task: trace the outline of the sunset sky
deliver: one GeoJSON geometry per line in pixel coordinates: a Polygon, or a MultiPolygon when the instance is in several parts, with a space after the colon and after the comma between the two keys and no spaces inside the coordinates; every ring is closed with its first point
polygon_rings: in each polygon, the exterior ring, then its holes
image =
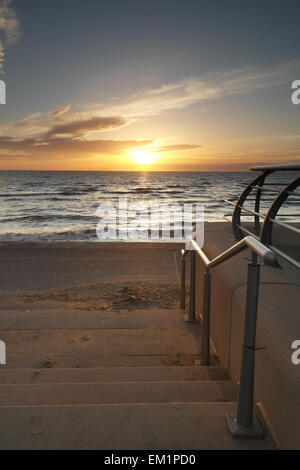
{"type": "Polygon", "coordinates": [[[0,79],[7,83],[7,105],[0,104],[0,169],[136,170],[141,169],[186,171],[219,170],[243,170],[256,163],[294,163],[300,161],[300,106],[291,104],[291,82],[300,78],[300,26],[300,1],[210,0],[110,0],[0,0],[0,79]]]}

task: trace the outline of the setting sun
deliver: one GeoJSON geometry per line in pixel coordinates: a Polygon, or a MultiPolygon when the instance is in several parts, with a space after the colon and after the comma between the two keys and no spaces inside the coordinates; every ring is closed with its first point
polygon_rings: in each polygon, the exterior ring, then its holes
{"type": "Polygon", "coordinates": [[[135,152],[131,154],[130,153],[130,157],[136,162],[141,165],[148,165],[152,163],[155,159],[155,157],[144,150],[139,150],[135,152]]]}

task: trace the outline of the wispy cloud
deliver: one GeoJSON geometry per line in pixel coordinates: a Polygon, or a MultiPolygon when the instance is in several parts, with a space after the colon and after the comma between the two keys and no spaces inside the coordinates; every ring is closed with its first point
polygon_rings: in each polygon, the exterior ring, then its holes
{"type": "Polygon", "coordinates": [[[0,138],[0,160],[14,159],[18,159],[26,157],[30,160],[40,160],[45,158],[49,158],[55,160],[64,159],[68,159],[92,157],[102,155],[119,155],[138,147],[143,147],[149,145],[152,141],[146,141],[138,142],[135,140],[118,140],[77,141],[66,137],[57,138],[40,141],[35,139],[26,139],[18,142],[8,138],[0,138]]]}
{"type": "Polygon", "coordinates": [[[44,158],[59,159],[81,158],[105,155],[121,154],[135,148],[148,146],[152,141],[123,140],[105,139],[99,137],[99,133],[116,129],[127,125],[127,121],[123,118],[117,116],[89,118],[85,115],[75,114],[65,115],[61,112],[51,112],[46,115],[39,113],[33,113],[25,116],[21,119],[0,125],[0,160],[19,159],[40,160],[44,158]]]}
{"type": "Polygon", "coordinates": [[[186,108],[197,103],[220,99],[225,96],[247,93],[258,89],[272,87],[285,83],[289,84],[291,80],[300,73],[300,61],[295,61],[261,69],[253,67],[219,73],[215,73],[214,76],[203,78],[195,77],[184,79],[175,83],[164,84],[158,87],[150,89],[142,89],[124,99],[119,99],[115,102],[109,99],[105,102],[84,105],[71,112],[71,104],[64,105],[48,112],[48,114],[33,113],[19,120],[0,125],[0,135],[11,136],[17,140],[30,137],[34,138],[47,133],[52,135],[56,133],[69,134],[77,138],[84,135],[85,138],[97,138],[95,131],[114,130],[137,121],[145,117],[155,116],[169,111],[186,108]]]}
{"type": "MultiPolygon", "coordinates": [[[[103,132],[112,132],[150,116],[155,116],[169,111],[187,108],[192,105],[210,100],[216,100],[226,96],[251,92],[258,89],[277,86],[291,81],[300,72],[300,60],[262,69],[252,67],[215,74],[209,77],[197,77],[187,78],[175,83],[163,84],[156,88],[140,90],[124,99],[113,101],[109,99],[105,102],[86,105],[73,109],[70,104],[60,106],[46,113],[31,113],[18,120],[0,124],[0,159],[5,158],[5,149],[10,156],[15,152],[17,158],[22,151],[35,158],[45,153],[51,153],[52,157],[63,155],[87,155],[121,153],[136,147],[143,147],[151,152],[151,144],[155,141],[120,140],[103,138],[103,132]]],[[[178,152],[196,149],[201,146],[189,143],[171,142],[172,145],[164,145],[164,138],[161,146],[155,148],[155,152],[178,152]]],[[[4,2],[9,9],[10,2],[4,2]]]]}
{"type": "Polygon", "coordinates": [[[13,0],[0,0],[0,72],[4,73],[3,72],[3,68],[5,55],[7,46],[14,43],[19,39],[20,35],[20,29],[19,20],[16,14],[15,10],[12,5],[13,0]]]}
{"type": "Polygon", "coordinates": [[[125,118],[118,116],[93,116],[89,113],[69,113],[62,117],[60,113],[53,117],[49,112],[46,116],[41,113],[32,113],[18,120],[0,124],[0,136],[9,138],[15,141],[19,141],[30,138],[39,140],[57,137],[63,135],[67,135],[72,140],[97,140],[100,132],[116,130],[130,123],[125,118]]]}
{"type": "Polygon", "coordinates": [[[155,154],[163,152],[181,152],[185,150],[192,150],[201,148],[201,145],[191,144],[184,144],[164,145],[156,145],[154,142],[154,145],[150,145],[147,149],[147,153],[155,153],[155,154]]]}
{"type": "Polygon", "coordinates": [[[90,137],[95,132],[107,130],[111,130],[125,126],[127,122],[124,118],[118,117],[94,117],[90,119],[85,119],[77,120],[69,122],[64,122],[58,125],[56,125],[48,132],[47,137],[57,136],[62,135],[67,135],[71,138],[81,138],[79,139],[90,137]]]}
{"type": "Polygon", "coordinates": [[[130,119],[136,119],[145,117],[158,115],[167,111],[186,108],[194,104],[210,100],[215,100],[227,96],[251,92],[258,89],[274,87],[286,83],[290,83],[300,72],[300,61],[296,60],[287,63],[279,64],[268,68],[247,67],[238,70],[216,73],[212,76],[206,77],[194,77],[186,78],[177,82],[162,85],[156,88],[150,89],[143,89],[133,94],[124,100],[120,100],[116,103],[98,103],[90,105],[87,108],[94,112],[100,110],[105,113],[122,115],[130,119]]]}
{"type": "Polygon", "coordinates": [[[49,116],[53,117],[57,117],[62,115],[66,113],[70,110],[71,106],[71,104],[66,104],[68,105],[64,105],[49,112],[49,116]]]}

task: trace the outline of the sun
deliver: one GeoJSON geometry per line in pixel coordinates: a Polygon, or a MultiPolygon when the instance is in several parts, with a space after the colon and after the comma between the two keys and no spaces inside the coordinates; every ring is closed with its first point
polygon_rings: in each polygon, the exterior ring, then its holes
{"type": "Polygon", "coordinates": [[[129,155],[135,162],[141,165],[148,165],[152,163],[155,159],[155,156],[151,154],[144,150],[138,150],[129,155]]]}

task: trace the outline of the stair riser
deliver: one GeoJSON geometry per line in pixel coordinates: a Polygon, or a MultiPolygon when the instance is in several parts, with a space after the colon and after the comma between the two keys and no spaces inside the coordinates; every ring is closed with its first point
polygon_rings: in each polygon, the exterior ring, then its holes
{"type": "Polygon", "coordinates": [[[235,398],[235,391],[231,382],[204,381],[202,382],[175,382],[121,383],[117,382],[111,383],[81,384],[46,384],[24,385],[0,385],[0,406],[33,405],[83,404],[141,403],[161,403],[184,402],[204,402],[233,401],[235,398]]]}

